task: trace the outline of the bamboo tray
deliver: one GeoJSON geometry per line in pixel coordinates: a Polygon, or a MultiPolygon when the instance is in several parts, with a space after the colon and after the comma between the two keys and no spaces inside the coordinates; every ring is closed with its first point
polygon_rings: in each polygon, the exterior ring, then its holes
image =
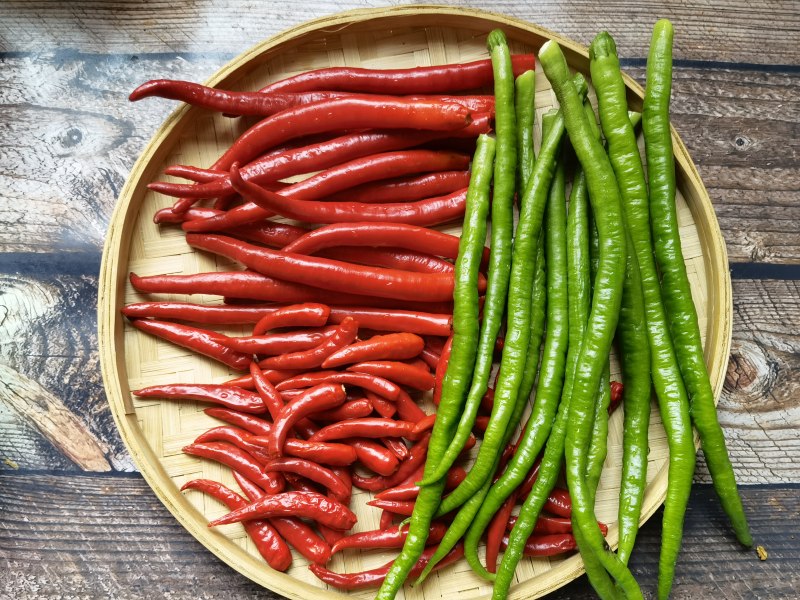
{"type": "MultiPolygon", "coordinates": [[[[133,400],[130,389],[166,382],[220,382],[230,377],[227,368],[132,329],[119,314],[123,304],[147,299],[133,291],[126,277],[131,270],[143,275],[224,270],[232,265],[188,248],[179,229],[153,225],[151,218],[156,209],[170,205],[173,200],[146,190],[146,184],[158,178],[166,165],[178,162],[208,166],[244,127],[240,122],[184,106],[167,118],[134,166],[113,215],[103,255],[98,306],[101,364],[110,405],[118,427],[133,459],[156,494],[183,526],[213,553],[250,579],[289,598],[371,598],[373,592],[343,593],[328,589],[307,570],[305,560],[295,553],[293,567],[285,574],[268,569],[238,524],[211,530],[205,523],[226,511],[218,503],[196,492],[181,494],[178,487],[190,478],[207,477],[236,486],[224,467],[182,454],[181,448],[216,422],[202,412],[202,404],[133,400]]],[[[503,27],[514,53],[536,51],[549,38],[560,42],[572,67],[588,74],[587,49],[537,26],[499,15],[468,9],[436,7],[400,7],[348,12],[303,24],[265,41],[228,63],[209,80],[208,85],[237,89],[257,89],[268,82],[309,69],[335,65],[393,68],[466,61],[487,57],[484,38],[492,28],[503,27]]],[[[683,144],[673,131],[678,181],[678,215],[693,297],[698,309],[712,384],[719,397],[731,339],[731,291],[725,247],[709,197],[683,144]]],[[[579,576],[584,570],[579,556],[562,559],[524,559],[518,568],[512,598],[538,598],[579,576]]],[[[464,560],[433,575],[421,588],[406,588],[400,595],[408,599],[483,598],[490,594],[490,585],[473,575],[464,560]]],[[[608,456],[597,496],[597,518],[611,525],[607,541],[614,547],[617,540],[616,514],[621,454],[621,409],[611,418],[608,456]]],[[[665,498],[668,450],[658,411],[654,406],[650,435],[648,478],[642,520],[649,518],[665,498]]],[[[391,553],[338,554],[328,567],[341,572],[373,568],[391,559],[391,553]]],[[[354,493],[353,506],[360,519],[355,530],[376,529],[380,511],[365,506],[365,493],[354,493]]],[[[554,104],[554,96],[541,72],[537,74],[536,107],[538,116],[554,104]]],[[[641,110],[642,88],[626,76],[631,108],[641,110]]]]}

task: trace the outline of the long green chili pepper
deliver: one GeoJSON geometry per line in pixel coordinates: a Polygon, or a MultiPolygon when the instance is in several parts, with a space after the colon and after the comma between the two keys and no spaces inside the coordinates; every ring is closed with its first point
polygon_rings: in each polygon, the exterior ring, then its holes
{"type": "Polygon", "coordinates": [[[627,565],[637,535],[647,471],[648,431],[650,415],[651,380],[650,373],[651,355],[642,279],[640,272],[635,233],[637,227],[646,227],[647,223],[630,223],[630,205],[646,205],[647,195],[646,185],[634,129],[639,114],[627,112],[626,88],[622,77],[613,39],[606,32],[597,35],[590,48],[592,78],[597,95],[601,124],[607,140],[610,160],[616,174],[623,202],[629,238],[626,272],[620,318],[617,334],[620,346],[624,385],[623,397],[624,411],[622,475],[620,489],[618,558],[627,565]]]}
{"type": "Polygon", "coordinates": [[[608,550],[594,515],[592,496],[585,481],[586,453],[592,428],[593,400],[604,364],[607,360],[619,316],[625,267],[625,240],[621,203],[614,173],[603,147],[592,135],[581,101],[570,79],[570,72],[563,54],[557,43],[548,40],[540,49],[540,61],[558,99],[573,146],[586,175],[588,189],[600,240],[600,255],[587,331],[583,341],[573,384],[566,434],[565,452],[567,480],[573,502],[573,527],[580,530],[580,537],[584,542],[580,549],[582,554],[593,552],[605,570],[593,569],[586,572],[596,590],[607,596],[610,573],[628,598],[642,598],[641,590],[627,567],[608,550]]]}
{"type": "Polygon", "coordinates": [[[487,389],[492,366],[495,342],[501,325],[508,291],[513,230],[513,200],[515,187],[517,158],[516,123],[514,100],[514,79],[510,53],[504,33],[500,30],[494,30],[488,36],[487,45],[491,54],[495,84],[495,127],[497,142],[494,176],[494,186],[491,213],[491,250],[480,337],[477,343],[477,357],[468,395],[454,439],[443,453],[437,467],[426,473],[421,482],[421,486],[431,485],[444,477],[463,448],[471,432],[480,401],[487,389]]]}
{"type": "Polygon", "coordinates": [[[664,305],[668,316],[678,362],[691,402],[690,408],[693,422],[698,431],[706,460],[717,493],[740,542],[749,548],[753,542],[736,484],[735,477],[727,451],[723,432],[718,422],[714,398],[704,357],[696,310],[691,294],[682,253],[675,206],[676,185],[669,114],[672,67],[672,26],[666,19],[656,22],[647,68],[647,86],[643,111],[643,125],[650,182],[650,209],[656,259],[662,275],[661,285],[664,305]]]}
{"type": "MultiPolygon", "coordinates": [[[[482,134],[478,141],[472,164],[472,174],[467,197],[467,204],[462,235],[455,267],[455,278],[452,345],[448,366],[443,383],[440,403],[429,443],[425,471],[434,468],[453,438],[455,428],[474,369],[478,336],[478,277],[486,235],[490,185],[495,147],[495,140],[482,134]]],[[[386,600],[393,599],[424,550],[432,519],[440,502],[445,480],[420,489],[411,519],[408,535],[402,550],[390,569],[375,598],[386,600]]]]}
{"type": "Polygon", "coordinates": [[[520,199],[525,188],[526,183],[529,178],[535,163],[534,136],[534,129],[535,111],[534,107],[535,97],[535,73],[532,69],[519,75],[515,82],[515,108],[517,127],[518,164],[517,179],[517,187],[520,199]]]}
{"type": "MultiPolygon", "coordinates": [[[[547,202],[545,224],[543,231],[546,240],[545,249],[547,265],[547,330],[533,409],[514,455],[503,474],[492,486],[465,539],[465,554],[469,563],[477,574],[486,579],[493,580],[495,576],[481,565],[477,553],[478,544],[486,528],[503,503],[523,481],[549,436],[562,391],[568,338],[568,308],[567,275],[565,175],[563,152],[553,177],[547,202]]],[[[543,115],[543,135],[547,136],[556,117],[556,110],[543,115]]],[[[528,365],[524,377],[532,382],[536,369],[528,365]]]]}
{"type": "Polygon", "coordinates": [[[529,335],[531,315],[530,292],[533,281],[533,258],[549,189],[555,167],[560,140],[564,130],[564,118],[559,114],[554,121],[553,128],[545,139],[521,204],[521,208],[515,239],[509,292],[507,329],[492,413],[474,465],[460,485],[444,499],[438,513],[442,515],[459,506],[473,495],[492,474],[491,467],[494,457],[502,448],[503,441],[510,426],[515,426],[512,416],[519,418],[527,398],[518,399],[521,380],[530,341],[529,335]]]}

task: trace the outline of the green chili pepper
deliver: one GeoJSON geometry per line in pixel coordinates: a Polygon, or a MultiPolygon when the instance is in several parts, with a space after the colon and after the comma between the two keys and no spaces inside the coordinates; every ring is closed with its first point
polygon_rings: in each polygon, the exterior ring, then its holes
{"type": "Polygon", "coordinates": [[[535,73],[532,69],[519,75],[515,82],[515,110],[517,126],[518,163],[517,178],[517,190],[521,198],[535,163],[534,136],[534,129],[535,111],[534,107],[535,97],[535,73]]]}
{"type": "MultiPolygon", "coordinates": [[[[442,386],[441,400],[429,443],[425,471],[434,468],[453,438],[454,430],[473,373],[478,337],[478,276],[486,235],[489,193],[495,147],[494,139],[484,135],[479,137],[472,165],[472,174],[467,195],[467,206],[455,269],[454,309],[453,316],[453,338],[448,366],[442,386]]],[[[420,490],[411,519],[408,535],[402,550],[389,571],[376,597],[384,600],[393,599],[424,550],[431,522],[441,499],[444,484],[443,480],[420,490]]]]}
{"type": "Polygon", "coordinates": [[[646,96],[644,100],[643,123],[650,183],[650,209],[656,259],[662,276],[662,295],[676,351],[678,364],[691,400],[691,416],[699,434],[707,464],[717,493],[740,542],[748,548],[753,542],[736,484],[735,477],[727,451],[723,432],[718,422],[713,392],[705,363],[696,310],[692,298],[682,252],[676,213],[675,196],[676,186],[669,115],[672,67],[672,26],[666,19],[656,23],[650,54],[648,59],[646,96]]]}
{"type": "Polygon", "coordinates": [[[592,428],[593,400],[609,352],[619,316],[625,267],[625,238],[620,197],[615,176],[603,147],[593,136],[580,99],[571,81],[566,60],[557,43],[548,40],[542,47],[539,55],[540,61],[558,99],[573,146],[586,175],[587,185],[600,240],[599,265],[595,281],[591,311],[574,378],[567,425],[565,451],[567,480],[573,502],[573,527],[580,530],[581,554],[594,553],[604,569],[587,570],[587,574],[598,592],[605,593],[609,589],[609,572],[628,598],[641,598],[642,594],[630,571],[606,547],[594,514],[592,496],[585,481],[586,453],[592,428]]]}
{"type": "Polygon", "coordinates": [[[483,309],[483,319],[477,349],[475,368],[466,402],[454,438],[440,456],[438,467],[426,473],[420,485],[424,487],[442,479],[462,450],[471,432],[480,401],[487,389],[492,366],[495,342],[502,322],[509,282],[513,227],[513,201],[516,177],[517,152],[513,70],[509,50],[504,33],[498,29],[488,35],[487,44],[491,55],[495,82],[495,126],[497,141],[492,205],[491,250],[486,294],[483,309]]]}
{"type": "MultiPolygon", "coordinates": [[[[478,559],[477,547],[485,529],[504,502],[523,481],[545,443],[552,427],[561,394],[563,384],[568,330],[565,171],[563,157],[558,163],[547,201],[545,225],[543,231],[546,240],[545,249],[547,265],[547,330],[533,409],[514,455],[504,473],[492,486],[465,539],[465,554],[474,571],[485,579],[493,580],[495,575],[484,568],[478,559]]],[[[547,136],[556,117],[556,110],[543,115],[543,135],[547,136]]],[[[537,369],[528,364],[523,379],[532,383],[537,369]]],[[[525,392],[524,380],[520,396],[525,392]]],[[[531,350],[529,358],[534,357],[531,350]]]]}

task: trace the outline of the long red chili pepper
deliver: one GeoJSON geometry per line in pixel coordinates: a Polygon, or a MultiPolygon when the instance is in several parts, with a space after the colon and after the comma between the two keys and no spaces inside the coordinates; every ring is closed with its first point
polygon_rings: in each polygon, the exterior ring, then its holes
{"type": "MultiPolygon", "coordinates": [[[[572,522],[570,518],[560,517],[556,517],[542,513],[538,518],[533,531],[534,534],[547,534],[572,533],[572,522]]],[[[506,530],[510,531],[516,523],[516,517],[511,516],[506,525],[506,530]]],[[[598,526],[604,536],[608,534],[608,525],[598,521],[598,526]]]]}
{"type": "MultiPolygon", "coordinates": [[[[365,398],[358,398],[344,403],[339,407],[329,410],[315,412],[312,416],[315,421],[338,422],[343,420],[360,419],[365,417],[372,413],[373,407],[370,401],[365,398]]],[[[301,389],[295,391],[302,393],[301,389]]]]}
{"type": "Polygon", "coordinates": [[[212,428],[204,432],[195,438],[194,443],[201,444],[211,442],[226,442],[238,447],[249,454],[263,465],[270,460],[266,453],[265,449],[252,441],[253,436],[243,429],[231,426],[221,426],[212,428]]]}
{"type": "MultiPolygon", "coordinates": [[[[270,84],[259,91],[262,93],[311,91],[316,89],[401,94],[426,93],[449,93],[455,91],[474,89],[493,84],[493,72],[490,58],[461,64],[452,64],[402,69],[387,69],[381,70],[351,67],[331,67],[308,71],[270,84]]],[[[512,55],[512,66],[515,76],[534,68],[535,60],[532,54],[512,55]]]]}
{"type": "MultiPolygon", "coordinates": [[[[402,547],[408,534],[408,526],[397,526],[386,529],[382,529],[357,533],[342,538],[331,547],[331,555],[349,548],[370,549],[386,549],[402,547]]],[[[435,521],[431,523],[427,540],[428,545],[436,544],[440,542],[447,530],[447,524],[435,521]]]]}
{"type": "MultiPolygon", "coordinates": [[[[396,404],[398,415],[402,420],[418,423],[429,416],[423,411],[403,388],[399,388],[400,392],[397,397],[396,404]]],[[[360,375],[367,375],[364,373],[357,373],[360,375]]],[[[379,377],[375,375],[371,375],[369,376],[379,377]]]]}
{"type": "Polygon", "coordinates": [[[172,400],[195,400],[219,404],[228,408],[249,413],[264,413],[268,410],[260,396],[247,390],[223,385],[205,384],[166,384],[152,386],[132,391],[135,396],[144,398],[153,397],[172,400]]]}
{"type": "Polygon", "coordinates": [[[252,335],[262,335],[273,329],[283,327],[320,327],[326,324],[330,314],[330,307],[324,304],[316,303],[302,303],[279,308],[263,316],[254,327],[252,335]]]}
{"type": "Polygon", "coordinates": [[[330,371],[325,370],[296,376],[278,383],[275,388],[279,391],[309,387],[323,383],[331,383],[354,386],[371,391],[390,401],[396,401],[403,394],[403,390],[393,383],[383,378],[361,373],[330,371]]]}
{"type": "Polygon", "coordinates": [[[364,477],[355,472],[353,475],[353,484],[358,488],[370,491],[379,491],[388,489],[397,486],[418,470],[424,464],[427,454],[427,449],[430,437],[430,434],[425,434],[419,441],[410,448],[408,458],[400,464],[393,473],[386,474],[382,474],[372,477],[364,477]]]}
{"type": "MultiPolygon", "coordinates": [[[[354,590],[377,587],[383,582],[394,561],[393,560],[380,567],[370,570],[356,573],[342,574],[336,573],[315,564],[309,565],[309,569],[323,582],[338,589],[349,590],[354,590]]],[[[419,576],[439,546],[431,546],[425,550],[409,573],[408,578],[412,579],[419,576]]],[[[462,558],[464,553],[463,545],[460,541],[433,569],[436,570],[443,568],[462,558]]]]}
{"type": "Polygon", "coordinates": [[[400,440],[388,437],[380,438],[381,443],[400,461],[402,461],[406,459],[408,455],[408,447],[400,440]]]}
{"type": "Polygon", "coordinates": [[[339,502],[317,493],[291,491],[265,496],[242,508],[234,511],[209,523],[209,527],[255,519],[288,516],[302,517],[311,519],[335,529],[347,530],[357,523],[357,516],[345,506],[339,502]]]}
{"type": "Polygon", "coordinates": [[[395,405],[387,401],[378,395],[368,391],[364,391],[365,396],[371,403],[375,412],[384,418],[391,418],[396,414],[397,410],[395,405]]]}
{"type": "MultiPolygon", "coordinates": [[[[358,460],[363,466],[381,476],[390,476],[398,470],[400,464],[397,458],[390,452],[386,448],[372,440],[364,438],[352,438],[346,442],[355,449],[358,460]]],[[[354,486],[361,487],[356,484],[356,476],[354,473],[352,481],[354,486]]]]}
{"type": "Polygon", "coordinates": [[[361,362],[347,367],[347,371],[366,373],[382,377],[401,385],[422,391],[434,389],[434,376],[426,369],[421,369],[415,366],[402,362],[386,360],[371,360],[361,362]]]}
{"type": "Polygon", "coordinates": [[[425,198],[447,194],[468,187],[471,172],[465,171],[443,171],[395,178],[362,184],[331,195],[327,197],[327,201],[343,201],[373,203],[391,203],[417,201],[425,198]]]}
{"type": "MultiPolygon", "coordinates": [[[[274,385],[287,379],[289,379],[300,374],[301,372],[293,370],[271,370],[267,369],[262,371],[263,375],[274,385]]],[[[256,387],[253,381],[252,375],[245,375],[229,380],[223,384],[227,386],[233,386],[251,390],[255,390],[256,387]]]]}
{"type": "Polygon", "coordinates": [[[209,442],[200,444],[191,444],[183,448],[183,452],[196,456],[216,461],[229,467],[233,470],[239,472],[253,481],[267,493],[277,493],[284,489],[284,481],[281,476],[265,474],[262,470],[261,464],[248,453],[233,445],[221,442],[209,442]]]}
{"type": "MultiPolygon", "coordinates": [[[[372,248],[352,246],[324,250],[318,253],[318,257],[363,265],[423,273],[435,273],[452,275],[454,271],[454,265],[446,260],[426,253],[398,248],[372,248]]],[[[479,285],[485,285],[483,275],[479,274],[479,285]]]]}
{"type": "Polygon", "coordinates": [[[271,460],[265,465],[264,470],[267,472],[286,472],[298,474],[304,477],[327,488],[334,496],[338,500],[344,503],[349,502],[350,492],[346,485],[330,470],[325,468],[314,462],[299,458],[279,458],[271,460]]]}
{"type": "Polygon", "coordinates": [[[162,321],[141,319],[135,319],[129,322],[133,327],[209,357],[237,370],[247,370],[250,360],[250,356],[235,351],[227,347],[220,342],[221,335],[210,331],[181,324],[162,321]]]}
{"type": "MultiPolygon", "coordinates": [[[[342,246],[391,246],[426,252],[448,258],[455,259],[458,255],[459,238],[433,229],[400,223],[355,223],[348,223],[327,225],[311,231],[284,247],[282,251],[300,254],[313,254],[326,248],[342,246]]],[[[488,262],[489,249],[484,248],[483,262],[488,262]]]]}
{"type": "Polygon", "coordinates": [[[202,219],[210,218],[217,215],[222,214],[223,211],[210,208],[191,208],[181,213],[174,212],[172,207],[167,207],[157,211],[153,217],[154,224],[177,223],[182,223],[187,220],[202,219]]]}
{"type": "MultiPolygon", "coordinates": [[[[525,556],[534,557],[543,557],[559,555],[575,550],[577,548],[577,544],[572,534],[565,534],[542,535],[532,535],[527,541],[523,552],[525,556]]],[[[508,543],[508,537],[507,535],[502,538],[502,548],[505,549],[508,543]]]]}
{"type": "Polygon", "coordinates": [[[229,409],[217,407],[212,407],[204,409],[204,413],[209,416],[241,428],[248,432],[254,436],[267,436],[271,431],[271,424],[265,420],[257,416],[229,409]]]}
{"type": "Polygon", "coordinates": [[[433,400],[434,404],[438,406],[441,396],[442,390],[442,386],[448,366],[452,343],[453,338],[452,334],[450,334],[441,351],[439,361],[437,364],[434,377],[434,385],[433,400]]]}
{"type": "MultiPolygon", "coordinates": [[[[380,204],[370,204],[355,202],[335,202],[301,201],[281,195],[242,179],[235,165],[231,170],[231,181],[235,189],[247,199],[264,209],[285,217],[312,223],[335,223],[365,221],[372,222],[396,222],[422,226],[430,226],[449,222],[463,216],[466,205],[466,189],[446,195],[413,202],[403,202],[380,204]]],[[[208,221],[185,222],[182,227],[187,231],[208,221]]]]}
{"type": "Polygon", "coordinates": [[[420,354],[420,358],[425,362],[427,366],[435,372],[441,357],[430,348],[426,345],[426,346],[420,354]]]}
{"type": "Polygon", "coordinates": [[[373,360],[401,360],[417,356],[424,347],[424,340],[417,335],[409,333],[395,333],[391,334],[374,336],[367,340],[359,341],[344,347],[329,355],[322,364],[323,368],[334,368],[344,365],[373,360]]]}
{"type": "Polygon", "coordinates": [[[271,249],[258,247],[226,236],[205,234],[187,234],[186,241],[191,247],[212,252],[240,262],[247,267],[266,275],[335,292],[349,292],[401,300],[444,301],[452,299],[453,287],[453,276],[443,274],[413,273],[389,269],[379,269],[320,258],[286,254],[271,249]]]}
{"type": "Polygon", "coordinates": [[[265,405],[272,419],[276,419],[279,415],[284,405],[283,399],[261,367],[258,363],[251,362],[249,368],[254,387],[265,405]]]}
{"type": "Polygon", "coordinates": [[[269,455],[277,457],[282,455],[284,444],[290,430],[305,417],[316,412],[341,405],[345,401],[346,394],[343,386],[330,383],[324,383],[309,389],[302,395],[283,406],[274,420],[272,431],[270,435],[271,443],[268,447],[269,455]]]}
{"type": "Polygon", "coordinates": [[[382,509],[398,515],[409,516],[414,512],[415,501],[402,501],[378,499],[374,499],[367,502],[367,505],[382,509]]]}
{"type": "MultiPolygon", "coordinates": [[[[376,494],[375,498],[383,500],[413,500],[418,496],[420,488],[416,485],[415,481],[422,479],[422,472],[418,470],[415,474],[411,481],[399,485],[382,491],[376,494]]],[[[462,467],[454,466],[448,472],[445,481],[445,490],[451,490],[458,486],[466,476],[466,472],[462,467]]]]}
{"type": "Polygon", "coordinates": [[[497,569],[497,561],[503,536],[505,532],[506,526],[516,501],[516,493],[512,493],[503,503],[488,526],[486,536],[486,569],[491,573],[496,573],[497,569]]]}
{"type": "Polygon", "coordinates": [[[331,355],[343,347],[355,340],[358,333],[358,322],[351,317],[346,317],[337,327],[333,334],[314,347],[303,351],[288,353],[271,357],[262,362],[265,368],[278,369],[309,369],[319,367],[331,355]]]}
{"type": "Polygon", "coordinates": [[[362,418],[353,420],[338,422],[320,429],[309,441],[327,441],[355,437],[379,438],[386,437],[409,437],[414,427],[413,423],[380,418],[362,418]]]}
{"type": "MultiPolygon", "coordinates": [[[[228,346],[243,353],[275,356],[285,354],[310,350],[334,336],[337,328],[333,326],[313,330],[296,331],[241,337],[229,337],[223,342],[228,346]]],[[[265,368],[271,368],[267,364],[265,368]]]]}
{"type": "MultiPolygon", "coordinates": [[[[288,569],[292,561],[292,555],[286,543],[268,520],[254,520],[244,523],[244,528],[253,541],[257,549],[266,562],[274,569],[281,571],[288,569]]],[[[206,479],[196,479],[187,482],[181,487],[181,491],[192,489],[208,494],[223,503],[232,510],[244,507],[249,503],[238,494],[218,482],[206,479]]]]}
{"type": "Polygon", "coordinates": [[[411,435],[411,439],[418,439],[423,433],[432,429],[436,419],[436,413],[429,415],[418,421],[415,425],[411,435]]]}

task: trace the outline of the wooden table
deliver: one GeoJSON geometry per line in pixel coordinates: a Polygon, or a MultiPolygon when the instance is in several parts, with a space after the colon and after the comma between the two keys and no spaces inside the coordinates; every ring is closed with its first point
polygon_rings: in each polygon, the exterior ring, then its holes
{"type": "MultiPolygon", "coordinates": [[[[262,39],[303,20],[346,9],[397,3],[317,0],[302,3],[169,0],[147,4],[120,2],[5,2],[0,5],[0,182],[0,567],[0,598],[275,598],[217,560],[179,526],[137,474],[116,431],[106,403],[98,364],[95,309],[100,253],[115,200],[136,157],[174,105],[164,101],[129,105],[126,94],[144,80],[163,76],[202,81],[233,56],[262,39]]],[[[676,30],[673,118],[709,189],[728,245],[734,290],[734,328],[732,354],[719,411],[756,539],[770,554],[766,563],[735,546],[700,459],[673,598],[797,598],[800,594],[800,506],[799,498],[800,354],[798,288],[800,273],[800,55],[797,44],[800,16],[796,2],[636,3],[559,2],[547,0],[532,4],[495,0],[479,7],[533,21],[587,44],[598,29],[607,28],[617,40],[625,69],[642,83],[650,28],[657,17],[671,17],[676,30]]],[[[660,513],[644,527],[631,567],[642,582],[656,580],[660,513]]],[[[592,598],[584,577],[553,595],[557,598],[592,598]]]]}

